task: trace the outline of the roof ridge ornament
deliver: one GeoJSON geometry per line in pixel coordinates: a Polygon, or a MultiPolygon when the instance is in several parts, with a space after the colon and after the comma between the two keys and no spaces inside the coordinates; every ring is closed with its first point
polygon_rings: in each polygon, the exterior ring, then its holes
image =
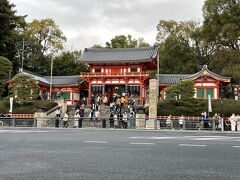
{"type": "Polygon", "coordinates": [[[208,69],[207,65],[203,65],[203,69],[208,69]]]}

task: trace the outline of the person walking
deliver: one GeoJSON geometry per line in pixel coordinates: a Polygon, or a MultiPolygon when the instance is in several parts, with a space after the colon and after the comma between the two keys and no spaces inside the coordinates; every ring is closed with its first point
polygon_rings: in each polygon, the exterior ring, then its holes
{"type": "Polygon", "coordinates": [[[170,114],[167,118],[166,123],[166,127],[168,128],[172,128],[172,123],[171,116],[170,114]]]}
{"type": "Polygon", "coordinates": [[[215,115],[213,117],[213,122],[214,120],[216,130],[218,130],[219,127],[220,117],[216,112],[215,115]]]}
{"type": "Polygon", "coordinates": [[[120,114],[122,114],[122,109],[124,106],[125,101],[125,97],[123,95],[120,100],[120,114]]]}
{"type": "Polygon", "coordinates": [[[204,128],[205,129],[209,127],[208,123],[209,119],[208,120],[208,115],[205,111],[202,115],[203,120],[203,124],[204,128]]]}
{"type": "Polygon", "coordinates": [[[98,123],[100,116],[100,105],[98,104],[96,105],[95,114],[95,120],[94,124],[95,126],[95,122],[98,123]]]}
{"type": "Polygon", "coordinates": [[[181,131],[183,128],[184,120],[184,116],[182,114],[179,119],[179,123],[181,131]]]}
{"type": "Polygon", "coordinates": [[[232,114],[232,116],[230,116],[229,120],[231,124],[231,131],[235,131],[236,129],[236,118],[235,114],[232,114]]]}
{"type": "Polygon", "coordinates": [[[109,118],[110,128],[114,128],[114,113],[112,111],[109,118]]]}
{"type": "Polygon", "coordinates": [[[127,125],[128,117],[127,111],[126,110],[123,114],[123,128],[126,129],[127,129],[127,125]]]}
{"type": "Polygon", "coordinates": [[[82,102],[81,107],[79,113],[80,116],[78,126],[80,128],[82,128],[82,122],[84,115],[85,104],[83,103],[82,102]]]}
{"type": "Polygon", "coordinates": [[[55,127],[58,128],[59,127],[59,123],[61,115],[61,112],[60,107],[56,110],[56,114],[55,127]]]}
{"type": "Polygon", "coordinates": [[[79,112],[81,112],[79,110],[75,112],[74,119],[74,126],[72,127],[76,128],[79,127],[79,122],[80,116],[79,112]]]}
{"type": "Polygon", "coordinates": [[[237,131],[240,131],[240,116],[238,115],[237,114],[236,119],[237,131]]]}
{"type": "Polygon", "coordinates": [[[68,128],[68,124],[69,118],[67,111],[64,115],[63,120],[63,126],[64,128],[68,128]]]}
{"type": "Polygon", "coordinates": [[[105,104],[107,107],[108,99],[106,95],[105,95],[103,99],[104,106],[105,104]]]}

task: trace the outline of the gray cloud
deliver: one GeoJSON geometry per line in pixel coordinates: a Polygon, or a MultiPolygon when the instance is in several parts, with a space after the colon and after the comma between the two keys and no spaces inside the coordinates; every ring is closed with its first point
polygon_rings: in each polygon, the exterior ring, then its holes
{"type": "Polygon", "coordinates": [[[101,44],[103,45],[113,37],[120,34],[130,34],[135,38],[143,37],[144,39],[152,44],[155,42],[156,31],[156,27],[160,19],[188,20],[193,19],[201,19],[201,10],[204,0],[86,0],[40,0],[11,0],[12,3],[16,4],[16,8],[19,14],[24,15],[28,15],[27,20],[47,18],[53,18],[66,35],[68,40],[66,44],[66,48],[72,50],[82,49],[90,46],[94,44],[101,44]]]}

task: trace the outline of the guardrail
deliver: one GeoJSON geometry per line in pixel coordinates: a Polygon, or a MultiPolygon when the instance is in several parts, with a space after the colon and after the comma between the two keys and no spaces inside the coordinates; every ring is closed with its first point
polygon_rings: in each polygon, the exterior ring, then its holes
{"type": "MultiPolygon", "coordinates": [[[[204,121],[200,120],[188,119],[184,119],[182,126],[177,119],[171,119],[171,123],[167,122],[167,118],[159,118],[155,119],[143,118],[130,118],[126,119],[118,118],[110,118],[108,117],[95,119],[97,118],[82,117],[79,119],[69,118],[67,122],[63,122],[63,118],[50,117],[34,118],[24,118],[4,117],[0,117],[0,126],[9,127],[37,127],[37,125],[41,120],[41,127],[59,127],[82,128],[113,128],[134,129],[138,129],[139,127],[135,125],[137,125],[136,120],[144,122],[146,124],[140,129],[144,129],[148,120],[152,120],[156,121],[156,129],[165,130],[181,130],[179,129],[188,130],[213,130],[213,131],[222,129],[221,122],[217,122],[213,120],[204,121]]],[[[224,123],[224,130],[230,130],[230,124],[227,120],[224,123]]]]}
{"type": "Polygon", "coordinates": [[[25,117],[16,116],[13,116],[9,117],[0,117],[0,127],[36,127],[36,120],[33,116],[25,117]]]}

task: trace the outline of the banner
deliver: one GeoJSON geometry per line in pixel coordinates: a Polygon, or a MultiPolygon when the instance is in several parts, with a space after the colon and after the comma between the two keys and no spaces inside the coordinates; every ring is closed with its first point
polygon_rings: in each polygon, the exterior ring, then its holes
{"type": "Polygon", "coordinates": [[[211,98],[211,95],[208,95],[208,112],[212,112],[211,98]]]}
{"type": "Polygon", "coordinates": [[[13,97],[10,97],[10,108],[9,113],[12,113],[13,107],[13,97]]]}

